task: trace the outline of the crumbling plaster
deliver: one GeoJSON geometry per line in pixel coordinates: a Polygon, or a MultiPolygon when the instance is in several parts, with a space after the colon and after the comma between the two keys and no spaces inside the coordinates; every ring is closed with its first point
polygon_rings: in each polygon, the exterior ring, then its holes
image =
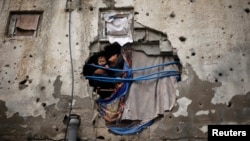
{"type": "Polygon", "coordinates": [[[134,10],[140,13],[135,16],[135,20],[148,26],[166,33],[173,47],[177,48],[178,55],[184,67],[188,64],[191,65],[201,80],[213,82],[222,82],[221,86],[215,88],[215,94],[211,101],[214,104],[223,103],[225,104],[229,102],[234,95],[244,95],[250,91],[249,84],[249,60],[250,60],[248,47],[250,42],[249,27],[250,23],[249,16],[249,1],[230,1],[226,0],[212,1],[201,0],[189,1],[173,1],[170,0],[166,1],[161,1],[157,3],[154,1],[136,1],[134,10]],[[180,41],[180,37],[185,37],[185,41],[180,41]],[[148,22],[150,21],[159,21],[157,22],[148,22]],[[205,4],[207,8],[203,8],[205,4]],[[146,6],[148,5],[155,5],[153,6],[146,6]],[[166,10],[166,12],[161,12],[166,10]]]}
{"type": "MultiPolygon", "coordinates": [[[[88,90],[87,81],[81,77],[82,65],[89,55],[88,46],[98,37],[98,16],[99,8],[114,7],[133,7],[135,12],[134,20],[146,26],[166,33],[172,46],[177,49],[177,53],[183,66],[182,81],[179,85],[177,96],[177,104],[172,113],[167,113],[166,118],[150,129],[151,137],[160,138],[166,134],[174,139],[178,139],[180,130],[187,133],[182,136],[187,137],[195,133],[201,137],[205,136],[201,134],[206,132],[205,127],[210,121],[220,122],[249,122],[249,108],[250,74],[250,52],[249,48],[250,42],[250,23],[249,16],[250,1],[242,0],[219,0],[215,1],[201,0],[160,0],[156,1],[144,0],[131,0],[127,1],[119,0],[108,1],[104,0],[82,1],[81,7],[73,6],[71,26],[71,36],[69,32],[69,14],[65,10],[66,0],[1,0],[0,5],[1,9],[0,38],[0,48],[1,52],[0,63],[1,70],[0,97],[1,111],[1,119],[14,125],[19,124],[16,129],[9,128],[1,134],[12,132],[15,134],[17,130],[26,132],[27,138],[35,138],[35,134],[42,134],[54,139],[61,139],[64,135],[62,122],[63,116],[69,111],[72,83],[69,43],[69,38],[71,38],[74,73],[74,95],[73,112],[81,115],[84,123],[84,129],[91,129],[81,134],[85,137],[92,137],[94,133],[91,126],[92,104],[91,94],[88,90]],[[43,10],[43,17],[37,38],[27,37],[20,37],[8,38],[5,34],[9,12],[19,10],[43,10]],[[185,128],[191,126],[197,130],[188,132],[185,128]],[[20,90],[20,82],[26,81],[20,90]],[[178,132],[171,131],[177,127],[178,132]],[[48,122],[52,127],[45,126],[48,122]],[[198,120],[196,125],[191,124],[198,120]],[[15,118],[19,120],[12,123],[15,118]],[[229,106],[233,101],[233,107],[229,106]],[[43,124],[37,126],[38,122],[43,124]],[[165,124],[170,125],[165,128],[165,124]],[[170,115],[174,114],[175,118],[170,115]]],[[[104,135],[100,132],[107,132],[98,128],[97,134],[104,135]]],[[[150,132],[147,130],[144,134],[150,132]]]]}

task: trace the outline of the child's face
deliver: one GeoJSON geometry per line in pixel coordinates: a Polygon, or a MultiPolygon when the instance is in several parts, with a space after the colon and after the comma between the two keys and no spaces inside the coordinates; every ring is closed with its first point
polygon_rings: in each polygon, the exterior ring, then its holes
{"type": "Polygon", "coordinates": [[[98,58],[98,65],[101,65],[102,66],[106,64],[107,62],[105,57],[101,56],[98,58]]]}

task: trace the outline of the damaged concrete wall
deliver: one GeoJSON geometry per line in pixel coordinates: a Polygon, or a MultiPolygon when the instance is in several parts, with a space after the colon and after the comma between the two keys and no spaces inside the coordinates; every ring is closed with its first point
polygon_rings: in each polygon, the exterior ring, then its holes
{"type": "Polygon", "coordinates": [[[244,0],[219,0],[215,1],[199,0],[163,0],[151,1],[147,0],[125,1],[120,0],[108,1],[96,1],[75,0],[67,4],[67,0],[1,0],[0,5],[1,9],[0,36],[0,47],[1,51],[0,68],[1,79],[0,88],[0,139],[4,141],[49,140],[64,140],[66,127],[63,123],[64,116],[69,113],[71,104],[72,86],[74,93],[72,113],[80,115],[81,123],[78,136],[79,140],[92,140],[105,138],[105,140],[175,140],[192,139],[207,140],[207,124],[249,124],[250,110],[249,84],[250,68],[250,46],[250,22],[249,17],[250,1],[244,0]],[[89,55],[89,46],[98,35],[98,16],[99,8],[113,8],[115,7],[133,7],[135,13],[134,20],[146,26],[167,34],[173,48],[177,49],[177,54],[183,66],[182,80],[178,85],[178,89],[176,105],[172,111],[166,113],[165,117],[138,135],[128,136],[116,136],[109,133],[101,119],[93,125],[91,120],[94,114],[92,96],[88,87],[87,80],[81,77],[82,66],[89,55]],[[27,12],[37,11],[42,13],[36,37],[18,36],[8,37],[6,32],[8,28],[10,12],[14,11],[27,12]],[[72,56],[74,81],[72,83],[71,59],[70,52],[72,56]],[[72,10],[71,21],[71,27],[69,27],[69,10],[72,10]],[[71,50],[69,46],[69,40],[71,44],[71,50]]]}

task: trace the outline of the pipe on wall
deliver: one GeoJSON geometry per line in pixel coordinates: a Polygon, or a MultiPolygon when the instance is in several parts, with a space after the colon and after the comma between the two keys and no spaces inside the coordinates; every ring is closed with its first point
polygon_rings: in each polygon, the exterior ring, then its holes
{"type": "Polygon", "coordinates": [[[70,141],[77,141],[77,135],[78,129],[80,125],[80,116],[76,115],[71,115],[69,118],[69,124],[67,136],[68,137],[67,140],[70,141]]]}

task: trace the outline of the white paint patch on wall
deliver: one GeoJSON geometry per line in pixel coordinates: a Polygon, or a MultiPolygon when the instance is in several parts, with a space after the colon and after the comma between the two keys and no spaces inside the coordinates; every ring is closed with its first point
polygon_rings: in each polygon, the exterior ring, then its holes
{"type": "Polygon", "coordinates": [[[211,110],[210,109],[211,113],[215,113],[215,110],[211,110]]]}
{"type": "Polygon", "coordinates": [[[178,98],[177,102],[179,106],[178,111],[172,114],[176,117],[181,116],[181,115],[184,116],[188,116],[188,112],[187,111],[188,105],[190,105],[192,101],[189,99],[185,97],[183,97],[179,99],[178,98]]]}
{"type": "Polygon", "coordinates": [[[121,0],[116,0],[115,6],[118,7],[132,7],[134,4],[134,0],[125,0],[127,1],[121,0]]]}
{"type": "Polygon", "coordinates": [[[204,133],[206,133],[208,131],[208,127],[209,126],[205,125],[200,128],[199,129],[204,133]]]}
{"type": "Polygon", "coordinates": [[[202,110],[197,112],[194,114],[198,116],[199,115],[208,115],[209,113],[209,111],[207,110],[202,110]]]}

